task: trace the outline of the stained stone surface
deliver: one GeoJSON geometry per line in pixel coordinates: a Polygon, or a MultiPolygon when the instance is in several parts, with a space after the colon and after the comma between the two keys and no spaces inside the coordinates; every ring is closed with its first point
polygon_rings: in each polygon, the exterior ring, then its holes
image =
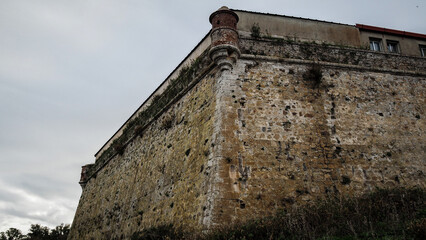
{"type": "Polygon", "coordinates": [[[90,179],[83,191],[73,225],[70,239],[129,239],[134,232],[148,227],[172,223],[177,227],[184,226],[189,229],[200,228],[206,201],[212,167],[207,165],[211,156],[215,103],[214,87],[215,83],[214,78],[207,77],[201,81],[148,128],[141,136],[137,137],[127,146],[123,155],[117,155],[99,172],[95,178],[90,179]]]}
{"type": "Polygon", "coordinates": [[[358,195],[379,187],[414,186],[425,188],[426,158],[426,106],[426,59],[371,52],[360,49],[277,40],[245,38],[239,42],[242,54],[231,70],[219,71],[217,67],[209,69],[202,79],[137,137],[127,145],[123,154],[116,156],[84,187],[69,239],[128,239],[133,233],[150,227],[171,223],[188,231],[198,231],[269,215],[280,209],[302,205],[327,195],[358,195]]]}
{"type": "Polygon", "coordinates": [[[406,186],[425,187],[425,150],[426,144],[425,129],[425,77],[397,75],[384,72],[359,71],[348,68],[344,69],[321,66],[322,78],[318,85],[306,78],[306,74],[311,68],[311,64],[292,64],[258,59],[252,60],[240,60],[234,68],[235,78],[228,86],[227,96],[228,107],[223,116],[226,126],[220,131],[224,138],[222,154],[224,158],[221,176],[224,182],[221,186],[222,197],[217,206],[216,222],[230,221],[237,222],[274,213],[276,210],[306,203],[326,195],[357,195],[379,188],[406,186]]]}

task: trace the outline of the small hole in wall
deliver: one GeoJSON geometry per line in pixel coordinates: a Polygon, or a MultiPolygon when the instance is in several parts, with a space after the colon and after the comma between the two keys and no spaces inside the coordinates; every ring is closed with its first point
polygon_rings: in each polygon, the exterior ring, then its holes
{"type": "Polygon", "coordinates": [[[281,204],[282,206],[286,206],[286,204],[294,204],[294,199],[292,197],[289,197],[281,199],[281,204]]]}
{"type": "Polygon", "coordinates": [[[220,24],[220,20],[216,20],[218,21],[215,23],[220,24]]]}
{"type": "Polygon", "coordinates": [[[398,184],[400,182],[399,178],[400,177],[396,176],[394,178],[394,182],[395,180],[398,184]]]}
{"type": "Polygon", "coordinates": [[[347,185],[351,183],[351,179],[347,176],[342,176],[342,181],[340,182],[344,185],[347,185]]]}
{"type": "Polygon", "coordinates": [[[240,208],[243,209],[246,207],[245,203],[244,202],[240,200],[240,208]]]}
{"type": "Polygon", "coordinates": [[[190,148],[185,151],[185,154],[187,157],[190,153],[191,149],[190,148]]]}

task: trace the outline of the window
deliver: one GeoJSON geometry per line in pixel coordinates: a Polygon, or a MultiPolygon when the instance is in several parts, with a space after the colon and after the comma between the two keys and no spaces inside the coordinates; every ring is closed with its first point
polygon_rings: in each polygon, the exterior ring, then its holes
{"type": "Polygon", "coordinates": [[[426,45],[419,45],[421,54],[421,56],[426,57],[426,45]]]}
{"type": "Polygon", "coordinates": [[[398,41],[387,40],[386,43],[387,41],[387,46],[388,52],[393,53],[399,53],[399,45],[398,41]]]}
{"type": "Polygon", "coordinates": [[[375,51],[381,51],[381,39],[374,38],[370,38],[370,50],[375,51]]]}

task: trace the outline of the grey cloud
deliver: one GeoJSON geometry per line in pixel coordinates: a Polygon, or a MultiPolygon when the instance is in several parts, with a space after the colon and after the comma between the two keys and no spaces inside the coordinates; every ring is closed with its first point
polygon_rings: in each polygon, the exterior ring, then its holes
{"type": "Polygon", "coordinates": [[[0,196],[0,209],[2,213],[0,216],[0,225],[3,226],[8,223],[8,219],[14,218],[15,219],[22,219],[22,221],[29,221],[38,222],[54,226],[54,221],[60,221],[64,219],[64,215],[71,214],[75,208],[71,207],[66,207],[68,201],[57,197],[53,198],[47,197],[42,197],[31,193],[21,188],[14,186],[10,187],[3,182],[0,182],[0,186],[2,187],[2,193],[0,196]]]}

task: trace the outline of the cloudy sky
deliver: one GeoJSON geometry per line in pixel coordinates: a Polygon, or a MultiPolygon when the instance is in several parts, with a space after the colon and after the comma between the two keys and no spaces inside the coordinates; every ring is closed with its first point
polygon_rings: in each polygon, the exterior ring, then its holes
{"type": "Polygon", "coordinates": [[[211,28],[207,17],[224,4],[231,8],[324,20],[349,24],[359,23],[426,34],[426,0],[345,0],[299,1],[237,0],[230,1],[170,0],[69,0],[0,0],[0,232],[14,226],[26,232],[32,223],[37,223],[51,227],[64,223],[71,223],[81,194],[81,189],[78,183],[81,166],[95,161],[93,155],[196,45],[211,28]]]}

